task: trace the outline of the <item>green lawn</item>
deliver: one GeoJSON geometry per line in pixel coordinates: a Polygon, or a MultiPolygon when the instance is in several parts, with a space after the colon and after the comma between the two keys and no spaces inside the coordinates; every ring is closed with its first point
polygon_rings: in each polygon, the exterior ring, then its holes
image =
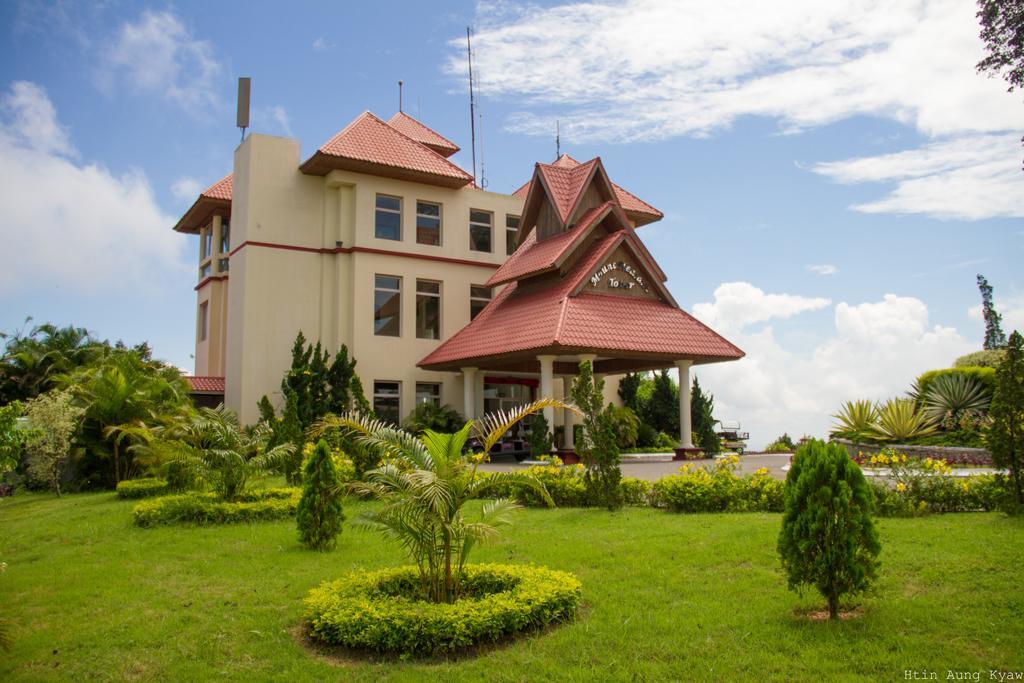
{"type": "MultiPolygon", "coordinates": [[[[788,593],[774,551],[780,516],[768,514],[676,515],[649,509],[629,509],[620,513],[572,509],[523,511],[499,544],[480,550],[477,560],[540,564],[576,573],[584,585],[584,608],[577,622],[466,658],[432,662],[331,661],[309,652],[295,639],[305,593],[312,587],[345,571],[401,563],[400,551],[371,534],[346,529],[335,552],[319,554],[298,547],[292,522],[211,528],[136,529],[129,524],[132,504],[108,493],[65,496],[22,495],[0,501],[0,558],[10,566],[0,580],[0,614],[14,622],[14,649],[0,655],[0,680],[158,679],[163,680],[524,680],[835,680],[849,679],[904,680],[904,669],[934,669],[943,681],[948,669],[980,671],[986,681],[989,669],[1024,669],[1024,521],[995,514],[967,514],[881,521],[883,571],[877,587],[860,601],[860,617],[840,623],[810,623],[798,613],[821,604],[816,596],[788,593]]],[[[352,518],[361,504],[346,508],[352,518]]]]}

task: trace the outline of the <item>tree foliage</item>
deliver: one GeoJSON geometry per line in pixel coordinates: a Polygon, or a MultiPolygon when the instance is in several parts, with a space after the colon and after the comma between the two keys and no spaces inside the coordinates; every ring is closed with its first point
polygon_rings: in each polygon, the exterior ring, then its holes
{"type": "Polygon", "coordinates": [[[476,469],[506,432],[522,420],[547,408],[570,408],[556,399],[542,399],[511,411],[500,411],[466,424],[456,433],[445,434],[428,430],[418,437],[384,422],[359,414],[326,417],[313,431],[319,435],[339,428],[353,435],[362,445],[376,453],[382,464],[365,475],[364,480],[350,484],[351,490],[375,496],[382,503],[379,508],[362,513],[355,525],[379,531],[397,541],[417,565],[422,597],[433,602],[453,603],[460,597],[466,561],[475,546],[497,538],[499,526],[509,523],[511,513],[520,506],[509,499],[485,501],[476,520],[469,519],[463,507],[471,500],[485,497],[490,489],[504,489],[513,484],[537,490],[549,505],[554,505],[543,486],[533,477],[522,473],[498,472],[482,478],[476,469]],[[466,456],[464,449],[471,433],[481,442],[483,452],[466,456]]]}
{"type": "Polygon", "coordinates": [[[866,590],[877,574],[880,544],[871,514],[873,503],[872,493],[859,467],[840,445],[813,440],[797,450],[786,479],[785,508],[782,527],[778,541],[778,550],[791,589],[800,590],[805,586],[813,586],[827,599],[830,618],[838,618],[840,597],[866,590]]]}
{"type": "Polygon", "coordinates": [[[594,378],[591,361],[582,361],[579,366],[579,373],[572,385],[572,398],[582,415],[582,428],[579,439],[575,444],[575,449],[586,466],[584,481],[589,497],[597,505],[612,510],[621,508],[624,502],[621,487],[620,452],[611,417],[604,409],[603,396],[604,380],[594,378]]]}
{"type": "Polygon", "coordinates": [[[1008,90],[1012,92],[1015,88],[1024,87],[1024,3],[1020,0],[979,0],[977,16],[982,26],[980,36],[989,54],[975,66],[978,71],[1000,76],[1006,80],[1009,85],[1008,90]]]}
{"type": "Polygon", "coordinates": [[[4,347],[0,363],[0,404],[18,400],[30,399],[57,387],[57,378],[91,362],[111,348],[107,342],[101,342],[92,337],[86,329],[72,326],[60,327],[48,323],[35,326],[27,332],[23,330],[0,334],[4,347]]]}
{"type": "Polygon", "coordinates": [[[643,400],[640,406],[640,415],[642,420],[653,427],[658,431],[678,435],[680,430],[679,419],[678,386],[667,370],[662,370],[653,374],[653,380],[649,396],[643,400]]]}
{"type": "Polygon", "coordinates": [[[989,449],[995,466],[1009,469],[1018,506],[1024,504],[1024,494],[1022,490],[1022,468],[1024,464],[1024,338],[1015,330],[1010,336],[1005,359],[996,372],[996,386],[990,410],[992,421],[988,436],[989,449]]]}
{"type": "Polygon", "coordinates": [[[714,397],[709,393],[705,394],[701,389],[698,379],[694,376],[691,392],[691,421],[692,439],[695,446],[702,449],[706,455],[714,455],[721,451],[720,440],[715,429],[717,422],[713,417],[714,403],[714,397]]]}
{"type": "Polygon", "coordinates": [[[19,420],[23,413],[23,407],[20,402],[16,401],[7,405],[0,406],[0,477],[6,473],[15,470],[20,464],[23,450],[31,434],[29,430],[19,425],[19,420]]]}
{"type": "Polygon", "coordinates": [[[52,391],[33,398],[26,404],[25,413],[29,423],[33,430],[27,443],[28,465],[29,473],[35,478],[46,483],[59,497],[61,493],[61,481],[70,459],[74,436],[78,430],[84,413],[83,409],[74,405],[72,395],[66,391],[52,391]]]}
{"type": "Polygon", "coordinates": [[[980,274],[976,278],[982,298],[982,311],[985,324],[985,335],[983,346],[984,350],[993,350],[1002,348],[1006,346],[1006,337],[1001,326],[1002,319],[1000,314],[994,306],[992,290],[985,277],[980,274]]]}
{"type": "Polygon", "coordinates": [[[550,455],[554,444],[554,436],[547,420],[543,413],[538,413],[531,418],[527,432],[526,439],[530,449],[531,456],[536,459],[545,456],[550,455]]]}
{"type": "Polygon", "coordinates": [[[630,409],[635,413],[639,413],[639,402],[638,391],[643,380],[643,373],[628,373],[620,379],[618,391],[619,396],[623,406],[630,409]]]}
{"type": "Polygon", "coordinates": [[[341,499],[341,482],[328,444],[321,438],[304,468],[304,490],[297,509],[297,523],[300,542],[311,549],[326,550],[333,547],[342,529],[343,515],[341,499]]]}
{"type": "Polygon", "coordinates": [[[419,403],[403,422],[403,428],[417,435],[429,429],[438,432],[451,433],[457,431],[465,424],[465,418],[455,409],[449,405],[439,405],[429,401],[419,403]]]}

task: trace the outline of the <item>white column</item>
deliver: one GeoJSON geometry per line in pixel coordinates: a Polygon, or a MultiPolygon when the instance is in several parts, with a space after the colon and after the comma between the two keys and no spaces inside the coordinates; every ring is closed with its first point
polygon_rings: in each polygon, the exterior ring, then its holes
{"type": "MultiPolygon", "coordinates": [[[[574,422],[574,412],[566,407],[563,411],[563,427],[564,431],[563,440],[563,448],[567,450],[574,450],[574,434],[573,430],[574,422]]],[[[571,395],[573,378],[572,376],[563,376],[563,387],[564,401],[568,403],[572,401],[571,395]]]]}
{"type": "Polygon", "coordinates": [[[461,369],[463,376],[464,399],[463,404],[463,412],[466,419],[469,420],[475,419],[475,375],[477,371],[477,367],[465,367],[461,369]]]}
{"type": "Polygon", "coordinates": [[[675,364],[679,371],[679,400],[680,422],[680,444],[682,448],[694,448],[692,441],[691,410],[691,391],[690,368],[692,364],[692,360],[676,360],[675,364]]]}
{"type": "Polygon", "coordinates": [[[485,372],[482,371],[477,373],[475,385],[475,403],[474,414],[478,417],[483,417],[485,414],[485,398],[484,394],[485,372]]]}
{"type": "MultiPolygon", "coordinates": [[[[549,398],[553,397],[553,363],[556,357],[553,355],[539,355],[537,358],[540,364],[540,398],[549,398]]],[[[543,409],[543,414],[550,428],[554,425],[554,409],[550,407],[543,409]]]]}

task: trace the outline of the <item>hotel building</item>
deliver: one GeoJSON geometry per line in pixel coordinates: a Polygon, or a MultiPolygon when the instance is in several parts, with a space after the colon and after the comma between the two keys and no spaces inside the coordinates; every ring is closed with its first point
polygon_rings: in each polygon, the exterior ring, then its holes
{"type": "MultiPolygon", "coordinates": [[[[199,236],[194,396],[208,403],[225,402],[248,424],[258,419],[257,403],[264,394],[281,407],[280,385],[298,330],[333,353],[346,344],[379,416],[400,422],[422,400],[450,404],[469,418],[544,396],[563,397],[582,359],[590,359],[606,381],[606,399],[617,402],[618,375],[632,370],[678,367],[686,385],[691,364],[737,360],[743,352],[680,309],[664,285],[665,276],[634,230],[663,217],[659,211],[610,180],[599,158],[581,164],[565,154],[551,164],[536,164],[531,180],[513,194],[494,193],[476,187],[473,177],[448,159],[459,147],[401,111],[386,122],[367,111],[302,161],[298,141],[253,133],[236,148],[233,172],[203,192],[173,229],[199,236]]],[[[689,447],[689,391],[681,394],[682,447],[689,447]]],[[[571,422],[571,417],[547,411],[550,425],[571,422]]],[[[572,429],[566,429],[564,447],[572,447],[572,429]]]]}

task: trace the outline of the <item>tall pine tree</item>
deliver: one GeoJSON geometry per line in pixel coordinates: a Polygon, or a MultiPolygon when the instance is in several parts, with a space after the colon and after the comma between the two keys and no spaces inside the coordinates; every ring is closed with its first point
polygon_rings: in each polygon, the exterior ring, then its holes
{"type": "Polygon", "coordinates": [[[713,455],[720,452],[720,442],[715,429],[716,421],[713,417],[714,401],[713,395],[704,393],[701,389],[698,378],[694,377],[691,393],[691,414],[692,438],[694,445],[700,448],[708,455],[713,455]]]}
{"type": "Polygon", "coordinates": [[[1017,506],[1024,505],[1024,486],[1022,482],[1022,469],[1024,465],[1024,339],[1018,331],[1011,334],[1004,359],[996,371],[996,385],[990,409],[991,425],[988,436],[988,443],[995,466],[1009,469],[1017,506]]]}
{"type": "Polygon", "coordinates": [[[993,300],[993,290],[983,275],[977,274],[977,282],[982,298],[982,310],[985,323],[985,335],[983,347],[986,351],[1006,347],[1007,341],[1001,326],[1002,319],[1000,314],[995,308],[993,300]]]}
{"type": "Polygon", "coordinates": [[[584,481],[591,504],[613,510],[621,508],[624,502],[621,484],[620,455],[616,435],[609,416],[604,409],[603,398],[604,379],[594,379],[591,361],[584,361],[579,364],[579,374],[572,386],[572,399],[582,414],[582,424],[581,437],[574,447],[585,464],[584,481]]]}

